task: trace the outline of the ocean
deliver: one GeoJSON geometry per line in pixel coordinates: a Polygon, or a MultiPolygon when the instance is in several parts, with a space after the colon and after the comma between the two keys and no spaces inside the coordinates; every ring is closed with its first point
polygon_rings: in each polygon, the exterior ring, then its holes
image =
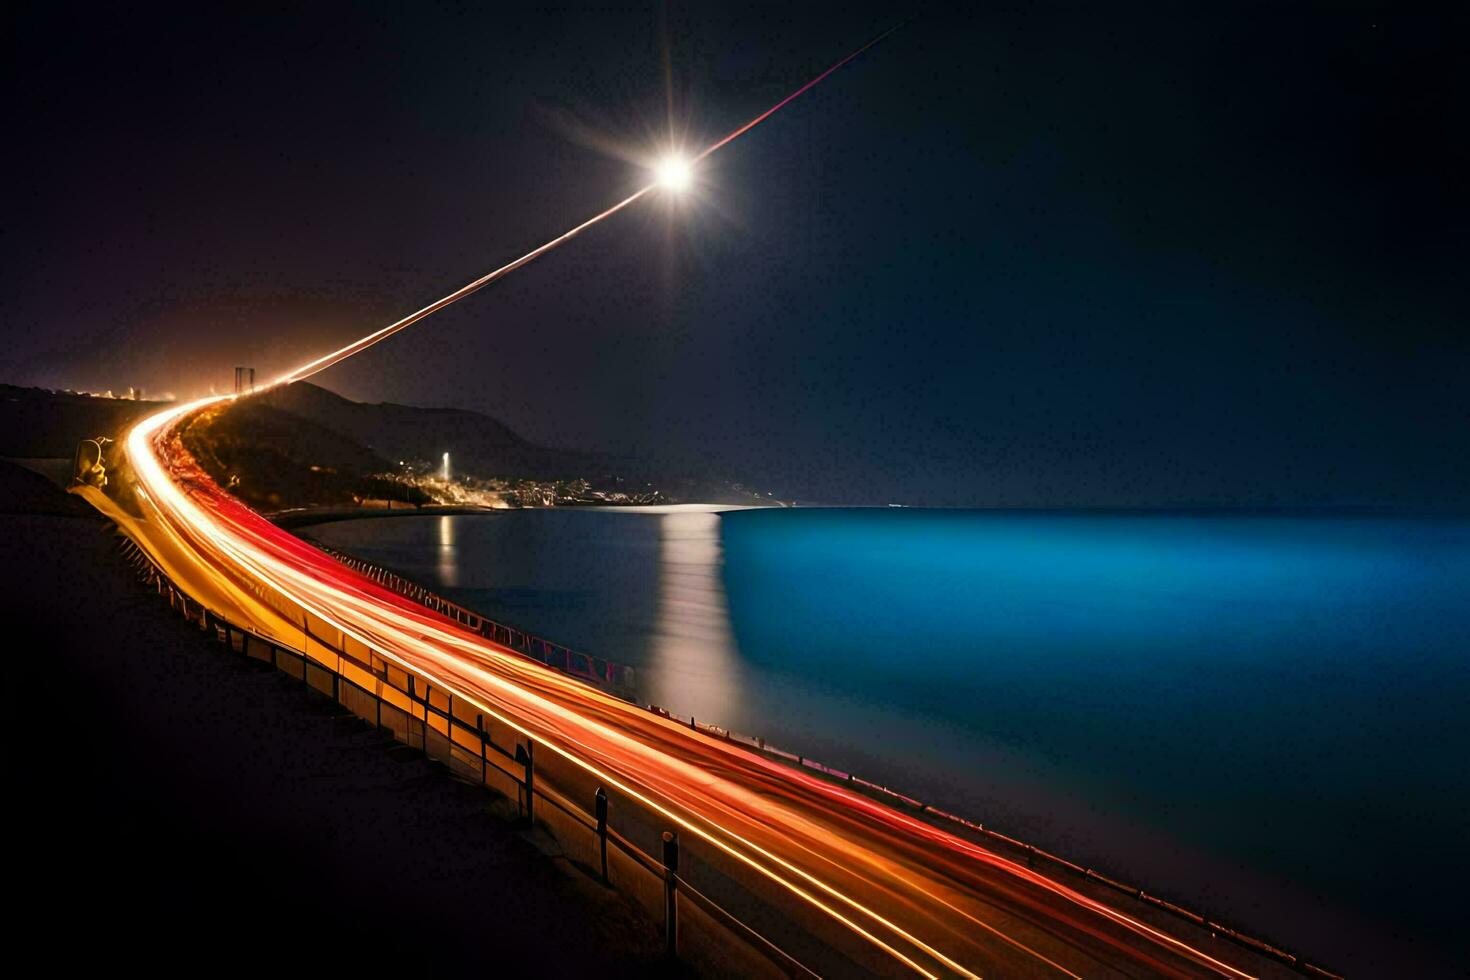
{"type": "Polygon", "coordinates": [[[640,699],[744,733],[887,785],[1232,923],[1353,975],[1449,970],[1458,957],[1457,875],[1470,871],[1470,765],[1470,519],[1414,516],[1027,513],[902,509],[732,510],[679,507],[642,510],[555,510],[347,521],[308,528],[309,537],[400,571],[495,619],[635,668],[640,699]]]}

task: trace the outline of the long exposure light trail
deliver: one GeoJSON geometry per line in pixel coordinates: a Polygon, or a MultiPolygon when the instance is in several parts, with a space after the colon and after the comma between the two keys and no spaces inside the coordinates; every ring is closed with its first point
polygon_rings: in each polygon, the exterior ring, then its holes
{"type": "MultiPolygon", "coordinates": [[[[171,482],[158,455],[149,452],[149,445],[168,424],[190,412],[193,405],[155,415],[136,426],[128,436],[129,457],[142,461],[139,484],[154,489],[144,500],[185,518],[190,529],[282,596],[404,667],[449,690],[461,690],[419,659],[403,658],[397,651],[417,647],[431,662],[437,651],[427,641],[434,633],[440,643],[466,653],[486,653],[482,643],[466,643],[464,637],[415,611],[409,616],[391,606],[363,600],[352,592],[320,581],[290,561],[283,561],[220,528],[201,505],[171,482]],[[343,610],[355,611],[358,616],[343,616],[343,610]]],[[[667,808],[555,740],[532,730],[470,694],[464,699],[518,733],[531,737],[558,754],[790,890],[925,976],[937,976],[844,914],[751,857],[753,853],[783,867],[909,941],[960,974],[969,972],[873,911],[757,845],[735,836],[733,845],[717,829],[667,808]]],[[[603,739],[626,751],[641,752],[645,747],[625,734],[586,719],[482,669],[460,665],[477,677],[481,684],[522,699],[528,709],[557,716],[564,724],[585,727],[593,740],[603,739]]],[[[687,764],[674,763],[677,778],[697,781],[701,773],[687,764]]],[[[491,649],[503,666],[519,666],[519,658],[491,649]]],[[[585,749],[591,744],[585,737],[577,742],[585,749]]],[[[189,480],[198,489],[197,474],[189,480]]]]}
{"type": "MultiPolygon", "coordinates": [[[[129,528],[146,548],[160,535],[187,543],[200,569],[197,577],[234,580],[238,606],[248,615],[261,605],[259,626],[287,642],[277,604],[250,602],[249,595],[263,587],[284,603],[309,613],[540,744],[780,887],[914,972],[927,976],[978,975],[985,966],[1018,957],[1049,975],[1078,976],[1129,971],[1118,958],[1152,974],[1248,976],[1244,972],[1034,872],[877,802],[665,720],[514,655],[447,619],[375,584],[270,524],[216,486],[184,451],[176,426],[204,406],[190,404],[145,419],[128,434],[126,447],[139,487],[144,520],[129,528]]],[[[196,576],[176,563],[172,571],[187,586],[196,576]]]]}
{"type": "Polygon", "coordinates": [[[642,198],[658,185],[651,184],[642,188],[598,214],[514,260],[489,272],[417,311],[387,326],[365,336],[341,348],[298,367],[276,379],[268,387],[293,383],[320,372],[347,358],[364,350],[453,303],[470,295],[561,245],[587,229],[622,210],[642,198]]]}
{"type": "MultiPolygon", "coordinates": [[[[468,283],[449,294],[397,321],[283,374],[266,388],[303,380],[401,331],[434,313],[476,292],[560,246],[586,230],[630,206],[663,184],[672,184],[665,176],[637,190],[612,206],[521,256],[468,283]]],[[[879,35],[841,59],[769,108],[699,153],[693,160],[702,160],[755,127],[894,32],[896,26],[879,35]]],[[[685,171],[679,183],[688,184],[687,163],[680,162],[680,167],[685,171]]]]}
{"type": "MultiPolygon", "coordinates": [[[[729,861],[726,871],[767,882],[876,957],[863,966],[887,973],[875,963],[925,976],[977,976],[989,969],[1006,976],[1252,976],[1234,964],[1026,867],[855,792],[653,714],[526,659],[373,581],[271,524],[218,486],[185,450],[181,433],[193,418],[230,400],[227,395],[173,407],[136,423],[123,440],[124,455],[135,481],[136,514],[87,487],[82,492],[117,521],[183,589],[225,618],[315,656],[306,629],[310,616],[455,697],[628,798],[710,849],[703,859],[729,861]]],[[[291,383],[340,362],[545,254],[651,192],[651,184],[537,248],[387,327],[286,373],[273,384],[291,383]]],[[[883,38],[879,36],[700,154],[700,159],[743,134],[883,38]]]]}
{"type": "Polygon", "coordinates": [[[752,129],[850,62],[898,30],[900,25],[895,25],[841,59],[775,104],[771,107],[703,150],[695,157],[695,161],[703,159],[752,129]]]}

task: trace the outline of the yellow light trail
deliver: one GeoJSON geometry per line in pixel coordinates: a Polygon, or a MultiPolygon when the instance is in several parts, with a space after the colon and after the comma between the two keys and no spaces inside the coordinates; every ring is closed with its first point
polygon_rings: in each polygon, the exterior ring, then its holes
{"type": "MultiPolygon", "coordinates": [[[[378,585],[274,526],[219,488],[183,448],[179,430],[198,412],[229,399],[228,395],[173,407],[138,422],[124,438],[124,454],[134,476],[142,518],[128,515],[95,492],[87,491],[188,593],[229,620],[282,640],[299,631],[304,651],[307,613],[537,743],[784,891],[907,970],[926,976],[978,976],[982,967],[1030,974],[1208,976],[1246,978],[1252,975],[1169,934],[960,838],[851,791],[654,715],[527,660],[378,585]]],[[[286,373],[271,384],[289,384],[336,364],[512,272],[639,200],[658,185],[650,184],[559,236],[402,319],[286,373]]],[[[699,155],[699,160],[738,137],[880,40],[881,35],[699,155]]]]}
{"type": "Polygon", "coordinates": [[[803,901],[907,968],[925,976],[978,975],[983,964],[1005,958],[970,933],[976,923],[1029,963],[1075,977],[1119,955],[1136,956],[1163,975],[1249,975],[1162,932],[921,821],[658,717],[534,664],[371,582],[270,524],[218,489],[183,450],[176,428],[193,413],[223,399],[210,399],[169,409],[142,421],[127,434],[126,451],[135,472],[146,520],[130,528],[146,549],[160,536],[192,553],[199,571],[175,563],[174,573],[186,587],[197,578],[237,582],[235,603],[248,615],[261,615],[280,636],[277,607],[250,600],[251,590],[263,587],[288,604],[320,619],[553,752],[803,901]],[[1054,919],[1045,927],[1023,922],[1024,939],[987,921],[1001,898],[1019,903],[1031,919],[1043,908],[1054,919]],[[975,889],[975,875],[998,875],[1000,896],[975,889]],[[879,912],[874,902],[890,900],[906,914],[879,912]],[[1109,922],[1132,939],[1104,938],[1109,922]]]}

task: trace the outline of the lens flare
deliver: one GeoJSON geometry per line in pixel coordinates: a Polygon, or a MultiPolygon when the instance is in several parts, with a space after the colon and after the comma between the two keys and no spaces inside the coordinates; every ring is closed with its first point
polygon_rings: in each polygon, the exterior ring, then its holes
{"type": "Polygon", "coordinates": [[[677,193],[686,190],[691,186],[693,178],[693,170],[691,162],[680,155],[669,155],[660,160],[655,168],[656,181],[663,189],[677,193]]]}
{"type": "Polygon", "coordinates": [[[618,213],[660,187],[676,193],[688,187],[692,181],[694,165],[752,129],[894,32],[894,26],[849,54],[760,114],[689,159],[672,153],[654,166],[655,181],[637,190],[614,205],[516,259],[489,272],[427,306],[334,351],[316,358],[280,376],[264,389],[303,380],[393,335],[445,307],[474,293],[565,243],[585,230],[618,213]]]}

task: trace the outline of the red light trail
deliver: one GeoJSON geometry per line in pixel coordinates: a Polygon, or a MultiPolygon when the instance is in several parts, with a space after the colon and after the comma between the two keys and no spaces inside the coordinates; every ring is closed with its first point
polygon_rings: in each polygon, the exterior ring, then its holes
{"type": "MultiPolygon", "coordinates": [[[[79,491],[116,521],[179,586],[222,618],[319,657],[303,628],[313,616],[351,641],[444,689],[678,828],[715,860],[770,886],[872,951],[891,969],[928,976],[976,976],[990,968],[1009,976],[1161,975],[1246,977],[1250,974],[1168,933],[948,832],[846,789],[648,712],[518,656],[449,619],[381,586],[268,522],[219,487],[184,449],[180,432],[193,416],[230,399],[224,396],[173,407],[141,421],[125,436],[124,451],[134,479],[139,514],[132,514],[90,487],[79,491]]],[[[539,257],[647,195],[651,184],[552,240],[397,322],[286,373],[274,385],[300,380],[352,356],[539,257]]],[[[864,45],[702,153],[701,159],[753,128],[886,36],[864,45]]],[[[346,674],[354,668],[339,660],[329,665],[346,674]]]]}
{"type": "Polygon", "coordinates": [[[1252,975],[1165,932],[968,841],[849,790],[658,716],[534,663],[372,581],[265,520],[216,485],[183,448],[179,425],[220,398],[170,409],[141,421],[127,436],[127,457],[134,468],[142,518],[129,516],[95,490],[83,492],[116,520],[178,584],[220,615],[351,673],[348,664],[313,648],[303,631],[305,616],[312,615],[378,655],[444,689],[643,806],[753,875],[766,879],[914,973],[927,976],[976,975],[996,965],[1040,976],[1137,975],[1246,977],[1252,975]]]}

